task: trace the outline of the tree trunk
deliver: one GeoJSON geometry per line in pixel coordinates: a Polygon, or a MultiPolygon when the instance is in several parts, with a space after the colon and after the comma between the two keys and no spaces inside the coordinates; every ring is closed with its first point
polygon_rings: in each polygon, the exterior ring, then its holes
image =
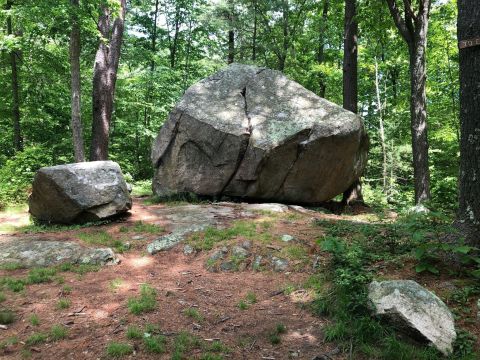
{"type": "Polygon", "coordinates": [[[157,30],[157,22],[159,6],[159,0],[155,0],[155,9],[153,23],[153,30],[151,46],[152,56],[151,66],[150,71],[151,69],[151,73],[153,73],[155,69],[155,56],[156,50],[157,30]]]}
{"type": "Polygon", "coordinates": [[[356,0],[345,0],[344,49],[343,74],[343,107],[346,109],[356,113],[358,112],[358,57],[357,40],[358,26],[356,19],[356,0]]]}
{"type": "MultiPolygon", "coordinates": [[[[461,127],[459,197],[459,210],[457,218],[457,222],[468,243],[480,246],[480,135],[480,46],[473,46],[459,50],[460,80],[460,117],[461,127]]],[[[458,41],[480,37],[480,3],[475,0],[458,0],[458,41]]]]}
{"type": "Polygon", "coordinates": [[[81,90],[80,67],[80,51],[81,47],[80,38],[80,26],[79,26],[77,13],[79,5],[79,0],[71,0],[72,10],[72,25],[70,39],[70,54],[71,76],[71,123],[73,146],[75,162],[84,162],[85,160],[83,130],[81,119],[81,90]]]}
{"type": "Polygon", "coordinates": [[[428,149],[427,122],[426,85],[426,59],[425,57],[427,26],[422,30],[419,36],[409,48],[410,54],[411,99],[410,102],[411,124],[413,165],[414,171],[415,193],[415,204],[421,204],[430,199],[430,191],[428,149]]]}
{"type": "MultiPolygon", "coordinates": [[[[14,136],[13,143],[15,151],[23,151],[23,139],[21,134],[20,113],[19,87],[18,74],[18,70],[17,59],[18,55],[16,51],[12,50],[10,53],[11,78],[12,94],[12,110],[13,122],[14,136]]],[[[11,16],[7,16],[7,35],[13,35],[13,31],[12,20],[11,16]]],[[[12,1],[7,1],[6,5],[6,9],[10,10],[12,6],[12,1]]]]}
{"type": "Polygon", "coordinates": [[[228,21],[229,25],[228,38],[228,54],[227,63],[230,64],[234,62],[235,50],[235,42],[234,21],[234,10],[233,1],[229,0],[228,21]]]}
{"type": "MultiPolygon", "coordinates": [[[[322,13],[321,24],[319,30],[319,39],[317,55],[317,63],[321,65],[324,61],[324,53],[326,36],[328,16],[329,6],[329,0],[324,0],[322,13]]],[[[325,79],[324,74],[319,74],[319,96],[323,98],[325,97],[326,89],[326,83],[325,79]]]]}
{"type": "Polygon", "coordinates": [[[379,81],[378,70],[378,64],[376,56],[375,59],[375,83],[377,103],[377,107],[379,122],[379,132],[381,144],[383,159],[382,166],[382,170],[383,190],[386,191],[387,189],[387,158],[386,147],[384,126],[383,119],[382,105],[381,101],[379,81]]]}
{"type": "Polygon", "coordinates": [[[409,1],[404,0],[404,6],[403,17],[398,7],[396,0],[387,0],[390,12],[399,31],[408,46],[410,58],[410,71],[411,89],[410,106],[411,120],[412,150],[414,174],[415,202],[418,205],[430,200],[430,182],[428,152],[427,119],[426,96],[426,59],[425,55],[427,43],[427,34],[431,0],[418,0],[418,11],[415,13],[409,1]]]}
{"type": "Polygon", "coordinates": [[[289,4],[288,0],[282,0],[283,26],[283,44],[279,58],[279,62],[278,69],[283,72],[285,68],[286,60],[288,52],[289,46],[289,4]]]}
{"type": "MultiPolygon", "coordinates": [[[[358,111],[358,49],[357,44],[358,24],[356,18],[356,0],[345,0],[345,12],[344,35],[344,50],[343,73],[343,107],[348,110],[357,113],[358,111]]],[[[343,195],[342,203],[349,204],[352,202],[363,202],[361,183],[359,179],[352,184],[350,188],[345,191],[343,195]]]]}
{"type": "Polygon", "coordinates": [[[177,51],[180,26],[180,8],[179,4],[176,5],[175,20],[175,26],[174,24],[175,29],[173,41],[173,43],[170,50],[170,62],[171,68],[175,68],[176,64],[177,51]]]}
{"type": "Polygon", "coordinates": [[[93,106],[92,139],[90,153],[90,160],[104,160],[108,159],[109,133],[112,115],[116,80],[121,50],[121,45],[123,37],[124,25],[126,9],[126,0],[118,0],[120,4],[120,9],[111,27],[111,11],[105,6],[102,7],[102,13],[99,19],[98,26],[102,37],[96,55],[95,60],[93,82],[93,106]],[[108,45],[104,42],[103,38],[108,40],[108,45]]]}
{"type": "Polygon", "coordinates": [[[253,29],[252,46],[252,61],[256,61],[256,53],[257,43],[256,45],[257,39],[257,0],[254,0],[254,25],[253,29]]]}

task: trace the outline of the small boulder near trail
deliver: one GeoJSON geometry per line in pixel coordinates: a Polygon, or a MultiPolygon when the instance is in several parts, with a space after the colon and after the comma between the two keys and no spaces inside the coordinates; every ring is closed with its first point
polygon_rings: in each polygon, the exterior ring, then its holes
{"type": "Polygon", "coordinates": [[[360,117],[316,95],[277,71],[248,65],[233,64],[190,87],[170,114],[168,119],[161,129],[152,150],[152,162],[156,170],[152,186],[157,195],[168,196],[180,193],[194,193],[198,195],[218,197],[222,195],[266,201],[274,201],[286,203],[316,203],[328,200],[345,191],[362,173],[367,162],[368,140],[363,123],[360,117]]]}
{"type": "Polygon", "coordinates": [[[374,281],[369,285],[368,296],[376,315],[383,317],[405,332],[418,338],[429,342],[441,352],[446,355],[450,354],[453,349],[453,344],[456,338],[456,333],[454,323],[454,317],[448,308],[436,295],[424,288],[414,281],[410,280],[392,280],[379,282],[374,281]]]}
{"type": "Polygon", "coordinates": [[[120,167],[117,163],[110,161],[95,161],[40,168],[35,175],[32,193],[29,199],[29,212],[37,219],[43,222],[68,224],[102,220],[121,213],[127,212],[132,207],[132,201],[120,167]]]}

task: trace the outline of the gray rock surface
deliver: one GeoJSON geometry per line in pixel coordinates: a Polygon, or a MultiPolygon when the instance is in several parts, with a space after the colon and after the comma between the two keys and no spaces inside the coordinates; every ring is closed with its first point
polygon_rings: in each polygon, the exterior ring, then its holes
{"type": "Polygon", "coordinates": [[[168,223],[167,227],[170,233],[157,238],[147,245],[147,250],[150,254],[154,254],[164,250],[168,250],[184,240],[189,235],[195,232],[204,230],[210,226],[216,226],[220,224],[223,219],[232,219],[235,217],[234,206],[200,205],[183,205],[153,210],[161,222],[168,223]]]}
{"type": "Polygon", "coordinates": [[[286,259],[274,257],[273,256],[272,261],[273,270],[277,272],[282,272],[287,270],[288,269],[289,261],[286,259]]]}
{"type": "Polygon", "coordinates": [[[415,282],[410,280],[395,280],[391,281],[373,282],[369,285],[368,293],[368,297],[374,310],[377,315],[384,317],[402,330],[415,336],[418,336],[430,342],[441,352],[446,355],[452,353],[452,345],[456,338],[456,334],[454,324],[454,317],[446,305],[435,295],[415,282]]]}
{"type": "Polygon", "coordinates": [[[64,241],[60,241],[25,239],[20,240],[14,239],[15,240],[2,241],[0,248],[0,266],[14,263],[19,264],[23,267],[52,266],[63,263],[82,264],[92,264],[99,265],[112,264],[117,262],[114,252],[109,248],[87,248],[73,242],[64,241]]]}
{"type": "Polygon", "coordinates": [[[235,257],[240,258],[244,258],[248,256],[249,255],[248,251],[244,248],[240,246],[233,246],[232,249],[232,255],[235,257]]]}
{"type": "Polygon", "coordinates": [[[289,242],[294,240],[296,239],[292,236],[288,234],[285,234],[281,236],[281,240],[284,242],[289,242]]]}
{"type": "Polygon", "coordinates": [[[52,223],[81,223],[100,220],[128,211],[133,204],[120,168],[117,163],[110,161],[97,161],[45,167],[37,171],[33,183],[33,189],[29,201],[29,212],[40,221],[52,223]]]}
{"type": "Polygon", "coordinates": [[[362,173],[367,161],[368,140],[361,118],[310,92],[297,83],[288,79],[280,72],[248,65],[233,64],[189,88],[182,99],[172,111],[160,131],[152,150],[152,160],[155,171],[152,188],[157,195],[166,196],[178,193],[192,193],[209,196],[231,196],[291,203],[314,203],[328,200],[347,189],[362,173]]]}

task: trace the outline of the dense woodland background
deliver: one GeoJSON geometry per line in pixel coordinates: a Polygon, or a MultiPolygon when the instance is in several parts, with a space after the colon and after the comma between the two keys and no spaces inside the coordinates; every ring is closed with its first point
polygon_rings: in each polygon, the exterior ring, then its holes
{"type": "MultiPolygon", "coordinates": [[[[132,0],[127,3],[125,26],[110,132],[109,158],[120,163],[129,180],[151,179],[153,169],[150,162],[151,143],[172,107],[190,85],[232,61],[278,69],[313,92],[337,104],[342,104],[345,2],[341,0],[239,0],[219,1],[197,0],[132,0]]],[[[70,65],[69,46],[73,19],[78,19],[80,33],[81,115],[87,155],[92,135],[92,89],[94,60],[101,38],[97,26],[101,0],[81,1],[77,7],[70,0],[0,0],[0,146],[0,204],[25,201],[34,171],[42,166],[74,161],[71,125],[70,65]],[[15,59],[18,76],[19,127],[15,141],[15,98],[12,94],[12,53],[15,59]]],[[[371,204],[399,207],[414,204],[412,157],[412,142],[410,128],[410,84],[408,47],[395,25],[386,0],[358,0],[357,4],[358,40],[358,111],[363,116],[370,139],[370,158],[363,182],[365,199],[371,204]]],[[[427,99],[432,207],[453,213],[457,205],[457,186],[459,155],[459,90],[456,1],[432,1],[427,42],[427,99]]],[[[119,12],[119,1],[107,0],[112,12],[119,12]]]]}

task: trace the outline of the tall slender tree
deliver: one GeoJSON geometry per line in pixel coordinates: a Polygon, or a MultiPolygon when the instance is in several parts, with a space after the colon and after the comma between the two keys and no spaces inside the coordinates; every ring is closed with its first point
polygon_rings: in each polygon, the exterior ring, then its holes
{"type": "Polygon", "coordinates": [[[81,119],[81,94],[80,53],[81,49],[80,32],[80,26],[78,16],[79,0],[71,0],[72,9],[71,22],[70,48],[71,84],[71,123],[74,157],[76,162],[81,162],[85,161],[83,130],[81,119]]]}
{"type": "Polygon", "coordinates": [[[461,127],[459,197],[458,224],[467,242],[480,247],[480,112],[480,21],[480,3],[476,0],[458,0],[458,38],[460,46],[459,54],[460,76],[460,117],[461,127]]]}
{"type": "MultiPolygon", "coordinates": [[[[356,18],[357,14],[356,5],[356,0],[345,0],[344,40],[343,76],[343,108],[358,114],[358,23],[356,18]]],[[[362,190],[360,180],[356,180],[351,186],[343,195],[343,203],[347,204],[354,201],[363,201],[362,190]]]]}
{"type": "Polygon", "coordinates": [[[90,153],[90,160],[104,160],[108,159],[109,134],[113,108],[116,81],[122,43],[126,10],[126,0],[118,0],[119,9],[113,10],[105,4],[102,5],[101,12],[98,23],[98,28],[101,37],[98,49],[96,53],[95,60],[93,80],[93,97],[92,101],[93,105],[92,138],[90,153]]]}
{"type": "MultiPolygon", "coordinates": [[[[18,69],[18,65],[17,60],[19,56],[18,51],[12,50],[10,52],[11,79],[12,93],[12,110],[13,122],[14,136],[13,143],[15,151],[22,151],[23,147],[23,140],[21,132],[21,123],[19,91],[18,69]]],[[[9,36],[14,35],[12,21],[12,16],[9,14],[7,17],[7,33],[9,36]]],[[[13,1],[7,0],[6,5],[6,10],[12,10],[13,1]]]]}
{"type": "Polygon", "coordinates": [[[427,123],[426,78],[426,59],[427,37],[431,0],[417,0],[419,10],[415,11],[410,0],[403,0],[403,10],[399,8],[396,0],[387,0],[388,6],[396,26],[408,47],[409,54],[410,80],[411,90],[410,105],[412,148],[414,175],[415,203],[420,204],[430,199],[430,175],[429,171],[427,123]]]}
{"type": "Polygon", "coordinates": [[[233,0],[228,0],[228,16],[227,14],[228,22],[228,54],[227,63],[230,64],[234,62],[235,56],[235,32],[234,25],[235,11],[234,4],[233,0]]]}
{"type": "MultiPolygon", "coordinates": [[[[319,34],[317,55],[316,60],[319,65],[323,63],[325,59],[325,48],[327,36],[326,31],[327,33],[328,23],[327,24],[328,19],[329,5],[330,0],[324,0],[322,6],[322,15],[320,21],[319,34]]],[[[326,82],[324,74],[319,74],[319,96],[324,98],[326,91],[326,82]]]]}

